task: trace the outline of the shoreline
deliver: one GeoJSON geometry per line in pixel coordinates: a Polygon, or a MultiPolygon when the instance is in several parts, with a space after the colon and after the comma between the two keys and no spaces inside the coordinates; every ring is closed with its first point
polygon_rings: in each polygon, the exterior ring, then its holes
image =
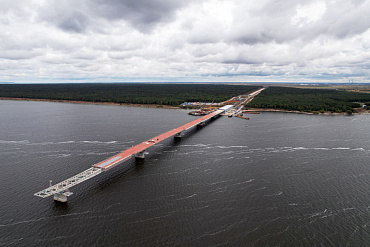
{"type": "Polygon", "coordinates": [[[21,98],[16,98],[0,97],[0,100],[7,100],[26,101],[30,101],[47,102],[62,103],[83,104],[105,105],[118,106],[138,107],[151,108],[155,108],[176,109],[181,109],[181,107],[175,106],[162,105],[144,104],[133,104],[125,103],[105,102],[97,102],[83,101],[67,100],[63,100],[43,99],[21,98]]]}
{"type": "MultiPolygon", "coordinates": [[[[245,113],[248,114],[248,111],[253,112],[273,112],[292,113],[298,114],[315,115],[345,115],[349,116],[349,114],[347,113],[339,113],[335,112],[333,113],[329,112],[314,114],[316,113],[310,112],[292,111],[280,109],[274,109],[256,108],[248,108],[245,113]]],[[[366,110],[362,112],[356,112],[350,115],[355,115],[370,114],[370,111],[367,110],[366,112],[366,110]]]]}
{"type": "MultiPolygon", "coordinates": [[[[64,100],[43,99],[21,98],[16,98],[0,97],[0,100],[6,100],[27,101],[48,102],[61,103],[84,104],[104,105],[119,106],[134,107],[153,108],[176,109],[183,109],[179,106],[158,105],[148,104],[133,104],[125,103],[103,102],[94,102],[86,101],[64,100]]],[[[245,113],[248,114],[248,111],[253,112],[272,112],[293,113],[297,114],[316,115],[349,115],[346,113],[332,113],[328,112],[316,114],[312,112],[289,111],[288,110],[276,109],[253,108],[248,108],[245,113]]],[[[353,113],[352,115],[370,114],[369,110],[366,111],[353,113]]]]}

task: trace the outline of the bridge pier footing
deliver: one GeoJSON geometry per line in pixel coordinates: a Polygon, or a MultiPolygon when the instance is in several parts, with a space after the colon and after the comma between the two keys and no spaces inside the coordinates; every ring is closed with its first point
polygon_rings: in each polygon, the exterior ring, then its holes
{"type": "Polygon", "coordinates": [[[60,194],[56,193],[55,195],[54,193],[54,201],[63,202],[67,202],[67,196],[63,195],[65,194],[60,194]]]}
{"type": "Polygon", "coordinates": [[[57,193],[54,194],[54,200],[60,202],[67,202],[67,197],[73,194],[72,192],[71,192],[67,189],[61,192],[57,193]]]}
{"type": "Polygon", "coordinates": [[[147,154],[149,153],[144,151],[146,150],[144,150],[140,152],[135,154],[135,158],[138,159],[144,159],[145,158],[145,154],[147,154]]]}

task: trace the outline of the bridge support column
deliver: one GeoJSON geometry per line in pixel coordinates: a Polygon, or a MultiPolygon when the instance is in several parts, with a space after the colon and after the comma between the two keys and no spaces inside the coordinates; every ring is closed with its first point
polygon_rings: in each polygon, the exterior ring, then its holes
{"type": "Polygon", "coordinates": [[[54,195],[54,200],[60,202],[67,202],[67,196],[62,193],[62,194],[57,193],[55,194],[54,195]]]}
{"type": "Polygon", "coordinates": [[[56,201],[63,202],[67,202],[67,197],[73,194],[72,192],[71,192],[67,189],[63,191],[58,193],[54,194],[54,200],[56,201]]]}
{"type": "Polygon", "coordinates": [[[173,137],[176,139],[181,139],[182,135],[180,131],[179,133],[178,133],[173,137]]]}
{"type": "Polygon", "coordinates": [[[144,151],[146,150],[144,150],[140,152],[135,154],[135,158],[138,159],[144,159],[145,158],[145,154],[147,154],[149,153],[144,151]]]}

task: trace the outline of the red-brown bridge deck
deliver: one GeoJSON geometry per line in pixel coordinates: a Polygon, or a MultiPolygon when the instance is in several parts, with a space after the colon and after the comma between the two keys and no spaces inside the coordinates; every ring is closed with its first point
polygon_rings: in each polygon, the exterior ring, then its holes
{"type": "Polygon", "coordinates": [[[147,141],[143,142],[124,151],[97,164],[93,165],[93,167],[100,168],[103,170],[107,170],[130,158],[134,155],[141,152],[154,145],[168,138],[188,129],[204,121],[222,113],[224,110],[217,110],[202,117],[196,119],[186,124],[157,136],[147,141]]]}

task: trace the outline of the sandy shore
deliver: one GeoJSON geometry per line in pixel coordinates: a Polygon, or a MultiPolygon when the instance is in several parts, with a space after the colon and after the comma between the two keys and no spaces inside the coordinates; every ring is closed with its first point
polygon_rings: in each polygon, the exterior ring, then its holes
{"type": "Polygon", "coordinates": [[[176,109],[180,109],[180,107],[176,106],[161,105],[145,104],[128,104],[124,103],[104,102],[94,102],[82,101],[62,100],[42,99],[21,98],[14,98],[0,97],[0,100],[10,100],[29,101],[49,102],[65,103],[84,104],[106,105],[124,106],[137,107],[156,108],[176,109]]]}

